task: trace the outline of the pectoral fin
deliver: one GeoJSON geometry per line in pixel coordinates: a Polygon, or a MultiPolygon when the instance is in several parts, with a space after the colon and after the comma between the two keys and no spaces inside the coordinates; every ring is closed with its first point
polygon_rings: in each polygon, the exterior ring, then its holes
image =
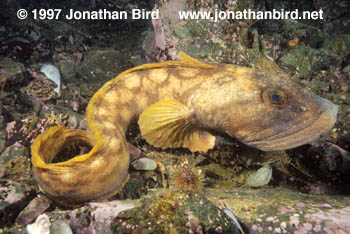
{"type": "Polygon", "coordinates": [[[197,151],[202,152],[206,152],[215,146],[215,137],[208,132],[197,127],[195,123],[194,115],[186,106],[175,100],[164,100],[156,103],[147,108],[140,116],[138,123],[140,127],[141,135],[145,138],[147,142],[155,146],[163,149],[168,148],[173,148],[182,147],[190,149],[193,152],[197,151]]]}

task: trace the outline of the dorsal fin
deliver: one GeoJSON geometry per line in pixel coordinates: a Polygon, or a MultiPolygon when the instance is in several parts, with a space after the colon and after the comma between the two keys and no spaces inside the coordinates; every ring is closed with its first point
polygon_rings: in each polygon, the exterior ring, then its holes
{"type": "Polygon", "coordinates": [[[119,74],[116,78],[122,77],[124,75],[135,71],[151,69],[160,68],[164,68],[180,66],[185,67],[192,67],[196,68],[211,69],[215,67],[214,65],[203,63],[192,57],[183,52],[179,52],[178,55],[179,56],[181,60],[179,61],[168,61],[157,63],[152,63],[140,65],[133,68],[127,70],[119,74]]]}
{"type": "Polygon", "coordinates": [[[187,54],[184,52],[180,51],[178,54],[178,56],[181,60],[182,61],[186,61],[191,63],[206,64],[204,63],[203,63],[187,54]]]}

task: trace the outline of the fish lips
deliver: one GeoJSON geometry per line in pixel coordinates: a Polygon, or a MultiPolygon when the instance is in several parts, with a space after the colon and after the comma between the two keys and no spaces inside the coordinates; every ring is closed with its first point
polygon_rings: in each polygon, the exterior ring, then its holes
{"type": "Polygon", "coordinates": [[[290,132],[287,128],[286,131],[282,131],[267,137],[261,140],[245,141],[243,142],[248,145],[259,149],[265,151],[284,150],[294,148],[311,142],[315,140],[325,133],[332,129],[337,119],[338,106],[329,101],[314,94],[311,94],[310,97],[312,101],[314,101],[319,108],[319,115],[312,121],[308,121],[308,123],[300,128],[290,132]]]}

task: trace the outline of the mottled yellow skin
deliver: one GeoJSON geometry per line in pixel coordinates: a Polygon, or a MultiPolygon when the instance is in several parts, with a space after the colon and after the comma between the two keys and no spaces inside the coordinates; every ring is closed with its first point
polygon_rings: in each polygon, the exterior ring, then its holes
{"type": "MultiPolygon", "coordinates": [[[[78,130],[69,130],[62,127],[51,128],[39,136],[32,145],[32,159],[35,177],[44,193],[57,202],[67,205],[77,205],[91,200],[113,196],[126,182],[129,163],[129,155],[124,134],[130,122],[137,121],[140,114],[151,105],[163,100],[176,100],[176,102],[168,102],[180,107],[178,118],[173,126],[186,124],[192,129],[200,130],[199,137],[194,140],[185,142],[181,146],[187,147],[194,151],[205,151],[213,147],[215,138],[212,133],[221,132],[263,150],[270,150],[290,148],[309,142],[330,129],[335,121],[337,109],[333,104],[314,95],[304,93],[284,74],[263,72],[249,68],[230,65],[212,65],[200,63],[195,60],[188,59],[184,61],[174,61],[143,65],[126,71],[104,85],[92,98],[87,109],[87,122],[93,134],[78,130]],[[94,147],[88,154],[77,156],[65,162],[51,163],[56,154],[71,140],[77,138],[85,141],[94,147]],[[283,97],[283,103],[271,103],[265,93],[277,89],[283,97]],[[199,143],[195,148],[189,146],[199,143]],[[183,113],[184,121],[180,121],[183,113]]],[[[162,108],[163,102],[157,108],[151,110],[139,124],[144,125],[150,116],[158,117],[157,110],[162,108]]],[[[164,148],[180,145],[170,142],[160,146],[164,148]]],[[[174,133],[165,127],[160,135],[174,133]]],[[[171,140],[176,141],[184,133],[171,140]]]]}

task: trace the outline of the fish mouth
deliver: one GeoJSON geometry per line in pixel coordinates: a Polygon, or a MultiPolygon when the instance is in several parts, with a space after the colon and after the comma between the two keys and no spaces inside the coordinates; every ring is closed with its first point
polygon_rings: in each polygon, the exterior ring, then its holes
{"type": "Polygon", "coordinates": [[[338,106],[325,99],[313,94],[309,97],[317,104],[319,108],[319,114],[316,118],[311,121],[307,121],[301,128],[291,131],[282,131],[267,137],[262,140],[256,141],[251,141],[245,142],[246,144],[257,148],[264,151],[283,150],[294,148],[311,142],[315,140],[325,133],[332,129],[337,119],[338,106]]]}

